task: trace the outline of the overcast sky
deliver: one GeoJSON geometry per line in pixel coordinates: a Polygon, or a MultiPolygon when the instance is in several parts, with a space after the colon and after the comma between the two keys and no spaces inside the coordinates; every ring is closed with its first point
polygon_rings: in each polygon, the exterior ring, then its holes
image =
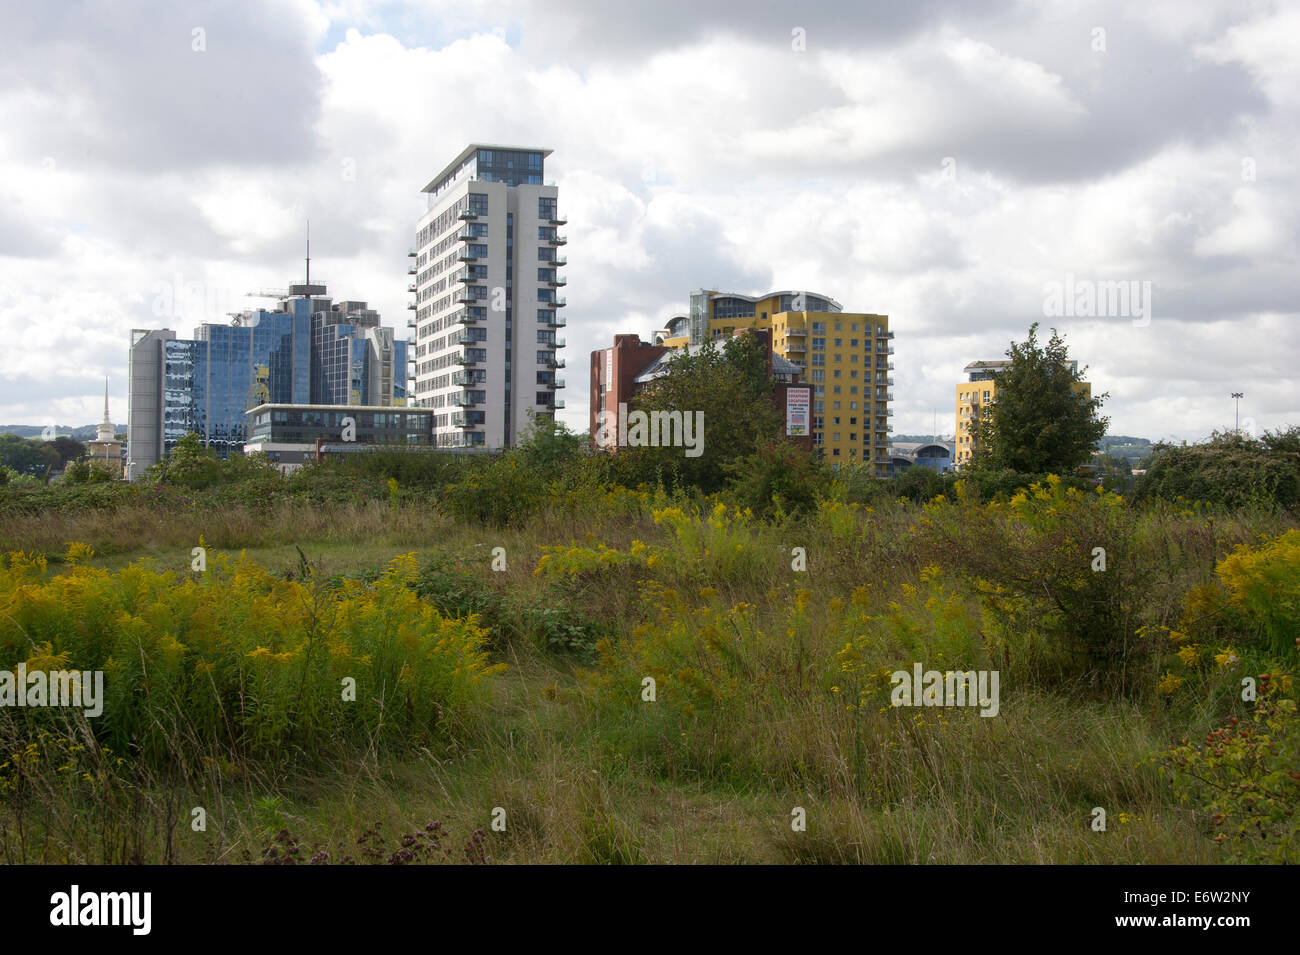
{"type": "Polygon", "coordinates": [[[313,269],[336,298],[366,299],[405,334],[407,250],[425,203],[419,189],[469,142],[551,147],[546,179],[557,180],[568,239],[566,422],[586,430],[588,353],[626,331],[648,336],[700,286],[751,293],[802,288],[831,295],[849,311],[887,313],[896,332],[895,431],[952,433],[954,388],[967,361],[997,358],[1036,321],[1059,327],[1106,403],[1113,433],[1196,441],[1232,424],[1232,391],[1244,391],[1242,423],[1269,430],[1300,421],[1297,240],[1300,138],[1300,11],[1295,4],[1174,0],[1047,4],[990,0],[797,4],[732,0],[461,0],[404,5],[353,0],[89,3],[0,1],[0,424],[82,424],[101,418],[103,375],[110,375],[114,421],[125,423],[129,329],[168,326],[187,338],[196,324],[257,303],[244,293],[301,280],[304,219],[311,218],[313,269]],[[1129,313],[1047,315],[1052,289],[1137,282],[1129,313]]]}

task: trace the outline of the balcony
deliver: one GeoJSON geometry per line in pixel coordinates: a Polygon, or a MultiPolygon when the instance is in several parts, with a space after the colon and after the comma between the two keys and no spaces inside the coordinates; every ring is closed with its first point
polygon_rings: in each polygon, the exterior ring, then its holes
{"type": "Polygon", "coordinates": [[[550,410],[561,409],[565,408],[565,401],[561,398],[556,398],[547,404],[542,406],[550,410]]]}
{"type": "Polygon", "coordinates": [[[453,355],[452,362],[454,364],[466,365],[466,366],[478,364],[477,359],[471,359],[466,352],[462,351],[453,355]]]}
{"type": "Polygon", "coordinates": [[[806,337],[807,333],[807,330],[803,328],[787,327],[785,333],[787,337],[806,337]]]}
{"type": "Polygon", "coordinates": [[[547,283],[550,287],[561,287],[567,285],[567,279],[560,276],[555,276],[548,280],[547,283]]]}
{"type": "Polygon", "coordinates": [[[468,288],[466,288],[456,295],[453,300],[458,303],[473,303],[481,300],[480,294],[468,288]]]}
{"type": "MultiPolygon", "coordinates": [[[[455,393],[450,396],[448,400],[451,405],[462,407],[472,406],[474,403],[468,395],[464,393],[455,393]]],[[[463,372],[458,374],[467,374],[463,372]]]]}
{"type": "Polygon", "coordinates": [[[459,233],[458,231],[456,238],[461,241],[472,241],[478,239],[483,239],[487,236],[476,234],[471,228],[463,228],[459,233]]]}
{"type": "Polygon", "coordinates": [[[541,260],[539,263],[540,266],[562,267],[567,265],[567,257],[559,256],[558,255],[552,259],[546,260],[541,260]]]}
{"type": "Polygon", "coordinates": [[[547,348],[556,348],[565,347],[565,340],[562,338],[555,338],[557,339],[546,341],[540,341],[537,343],[538,347],[547,348]]]}
{"type": "Polygon", "coordinates": [[[418,254],[418,250],[415,248],[408,248],[408,254],[407,252],[408,257],[415,258],[418,254]]]}
{"type": "Polygon", "coordinates": [[[892,330],[882,333],[878,333],[876,337],[879,339],[891,339],[891,340],[895,338],[895,334],[892,330]]]}
{"type": "Polygon", "coordinates": [[[552,246],[555,247],[561,246],[567,244],[567,238],[566,236],[558,234],[547,239],[543,240],[552,246]]]}
{"type": "Polygon", "coordinates": [[[417,321],[414,319],[409,319],[406,323],[407,327],[413,329],[417,328],[417,321]]]}
{"type": "Polygon", "coordinates": [[[807,351],[806,345],[804,343],[796,341],[787,341],[785,345],[785,350],[789,353],[802,353],[807,351]]]}
{"type": "Polygon", "coordinates": [[[452,276],[453,280],[468,283],[472,283],[478,281],[486,281],[486,276],[473,276],[471,267],[466,267],[459,270],[452,276]]]}
{"type": "Polygon", "coordinates": [[[566,367],[565,359],[553,356],[539,363],[545,367],[554,368],[562,368],[566,367]]]}
{"type": "Polygon", "coordinates": [[[476,220],[478,217],[478,213],[469,209],[465,209],[458,214],[458,218],[462,220],[476,220]]]}
{"type": "Polygon", "coordinates": [[[566,225],[568,222],[567,216],[556,213],[548,220],[551,225],[558,226],[566,225]]]}
{"type": "Polygon", "coordinates": [[[560,377],[556,377],[552,383],[555,388],[560,389],[566,387],[566,382],[564,378],[560,377]]]}
{"type": "Polygon", "coordinates": [[[409,294],[415,294],[417,291],[417,285],[413,283],[409,285],[407,290],[409,294]]]}
{"type": "Polygon", "coordinates": [[[894,346],[880,346],[878,343],[876,350],[876,355],[892,355],[895,351],[894,346]]]}
{"type": "Polygon", "coordinates": [[[474,262],[478,260],[480,256],[468,249],[463,249],[457,256],[457,260],[465,262],[474,262]]]}
{"type": "Polygon", "coordinates": [[[485,338],[476,336],[470,331],[462,331],[455,336],[454,341],[458,344],[466,344],[485,343],[485,338]]]}
{"type": "MultiPolygon", "coordinates": [[[[452,385],[463,386],[467,386],[483,383],[485,379],[481,376],[477,376],[474,372],[466,371],[459,371],[452,374],[452,385]]],[[[464,401],[457,401],[457,396],[453,396],[452,403],[466,404],[470,402],[464,401]]]]}
{"type": "Polygon", "coordinates": [[[482,423],[475,420],[472,414],[458,413],[452,415],[450,419],[451,425],[455,427],[468,428],[475,428],[482,427],[482,423]]]}
{"type": "Polygon", "coordinates": [[[416,266],[413,265],[408,268],[407,273],[409,275],[418,275],[418,270],[416,266]]]}
{"type": "Polygon", "coordinates": [[[463,308],[451,314],[449,318],[450,324],[473,325],[479,323],[483,319],[474,314],[467,308],[463,308]]]}
{"type": "Polygon", "coordinates": [[[558,297],[547,303],[550,306],[556,308],[565,307],[567,304],[567,300],[563,297],[558,297]]]}
{"type": "Polygon", "coordinates": [[[559,327],[563,327],[567,325],[567,320],[563,317],[554,312],[549,312],[550,316],[543,324],[547,327],[555,328],[559,327]]]}
{"type": "Polygon", "coordinates": [[[417,304],[413,302],[407,304],[407,309],[414,311],[418,310],[417,304]]]}

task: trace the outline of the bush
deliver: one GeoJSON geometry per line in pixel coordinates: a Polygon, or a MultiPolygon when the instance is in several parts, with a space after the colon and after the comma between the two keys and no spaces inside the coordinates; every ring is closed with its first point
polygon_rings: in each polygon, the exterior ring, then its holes
{"type": "Polygon", "coordinates": [[[728,464],[726,468],[730,481],[729,494],[737,506],[763,518],[778,514],[803,514],[815,510],[818,500],[825,492],[829,483],[828,474],[810,453],[786,441],[774,441],[761,446],[753,453],[728,464]]]}
{"type": "Polygon", "coordinates": [[[1208,443],[1183,447],[1158,446],[1147,472],[1137,483],[1136,494],[1139,500],[1198,501],[1229,508],[1267,506],[1296,510],[1300,505],[1300,427],[1293,427],[1284,432],[1266,434],[1264,440],[1255,440],[1236,433],[1214,434],[1208,443]]]}
{"type": "MultiPolygon", "coordinates": [[[[278,758],[293,750],[319,760],[340,743],[402,745],[444,743],[463,729],[477,702],[481,679],[502,669],[486,662],[486,632],[469,620],[446,618],[412,591],[417,574],[413,555],[395,558],[372,585],[349,579],[335,587],[311,574],[307,580],[280,580],[247,559],[211,558],[202,579],[159,572],[137,563],[115,574],[79,565],[89,550],[74,544],[67,557],[73,568],[58,576],[48,575],[44,561],[11,552],[0,569],[0,599],[9,609],[0,619],[0,666],[105,671],[103,714],[89,722],[100,742],[152,764],[194,768],[212,747],[253,757],[278,758]]],[[[29,712],[34,721],[59,719],[57,709],[29,712]]]]}

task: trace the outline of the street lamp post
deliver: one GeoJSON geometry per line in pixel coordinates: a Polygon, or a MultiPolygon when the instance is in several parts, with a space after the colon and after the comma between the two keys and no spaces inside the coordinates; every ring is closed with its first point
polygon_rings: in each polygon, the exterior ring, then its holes
{"type": "Polygon", "coordinates": [[[1230,394],[1235,403],[1235,432],[1239,434],[1239,403],[1244,394],[1240,392],[1235,392],[1230,394]]]}

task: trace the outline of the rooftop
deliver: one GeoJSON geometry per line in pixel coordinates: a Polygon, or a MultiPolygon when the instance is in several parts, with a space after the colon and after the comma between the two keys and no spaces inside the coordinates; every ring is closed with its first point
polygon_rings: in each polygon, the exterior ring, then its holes
{"type": "Polygon", "coordinates": [[[481,143],[471,143],[454,159],[435,176],[421,191],[428,193],[435,192],[445,179],[456,172],[460,167],[464,163],[481,149],[521,152],[541,152],[544,158],[552,154],[553,150],[537,147],[530,147],[481,143]]]}

